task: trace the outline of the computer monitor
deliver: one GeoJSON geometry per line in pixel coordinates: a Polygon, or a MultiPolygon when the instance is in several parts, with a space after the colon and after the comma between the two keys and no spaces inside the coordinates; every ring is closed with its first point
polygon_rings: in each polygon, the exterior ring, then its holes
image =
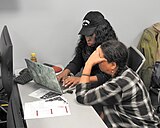
{"type": "Polygon", "coordinates": [[[1,34],[0,41],[0,64],[1,74],[2,86],[8,96],[9,98],[12,90],[13,82],[13,48],[9,33],[7,27],[8,26],[4,26],[4,27],[1,34]]]}

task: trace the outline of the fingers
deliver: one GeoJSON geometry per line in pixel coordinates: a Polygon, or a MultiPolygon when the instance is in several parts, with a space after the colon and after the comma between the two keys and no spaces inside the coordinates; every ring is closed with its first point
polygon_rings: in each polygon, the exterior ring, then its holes
{"type": "Polygon", "coordinates": [[[66,87],[72,87],[79,83],[79,78],[77,77],[72,77],[71,76],[67,77],[63,82],[63,85],[66,87]]]}
{"type": "Polygon", "coordinates": [[[56,76],[58,81],[60,82],[61,80],[62,82],[69,76],[58,75],[56,76]]]}
{"type": "Polygon", "coordinates": [[[66,79],[69,77],[67,76],[64,77],[63,78],[62,76],[61,81],[63,84],[62,86],[65,86],[66,82],[66,79]]]}
{"type": "Polygon", "coordinates": [[[56,76],[58,81],[62,80],[61,79],[61,77],[60,76],[56,76]]]}
{"type": "Polygon", "coordinates": [[[68,87],[71,83],[70,79],[67,79],[71,76],[67,76],[69,77],[66,77],[62,80],[63,84],[63,86],[68,87]]]}
{"type": "Polygon", "coordinates": [[[62,78],[62,82],[65,83],[65,81],[71,76],[65,76],[62,78]]]}

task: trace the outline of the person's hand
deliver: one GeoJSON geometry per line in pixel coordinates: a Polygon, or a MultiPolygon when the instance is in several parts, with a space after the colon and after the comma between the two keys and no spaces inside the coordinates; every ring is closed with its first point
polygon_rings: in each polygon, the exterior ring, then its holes
{"type": "Polygon", "coordinates": [[[98,48],[91,54],[86,63],[88,65],[89,65],[93,66],[102,62],[102,61],[106,61],[105,58],[101,58],[100,55],[101,52],[100,49],[101,51],[100,47],[96,47],[98,48]]]}
{"type": "Polygon", "coordinates": [[[57,79],[59,82],[63,82],[68,76],[69,72],[66,70],[64,70],[64,71],[57,75],[57,79]]]}
{"type": "Polygon", "coordinates": [[[80,77],[68,76],[65,80],[64,78],[63,85],[66,87],[72,87],[78,84],[80,80],[80,77]]]}

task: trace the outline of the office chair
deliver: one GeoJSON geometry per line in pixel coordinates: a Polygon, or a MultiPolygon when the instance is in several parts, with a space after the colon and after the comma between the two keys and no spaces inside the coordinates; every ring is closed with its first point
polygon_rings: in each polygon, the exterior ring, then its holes
{"type": "Polygon", "coordinates": [[[144,63],[146,59],[145,59],[144,55],[135,47],[131,46],[128,48],[129,55],[127,63],[127,66],[137,73],[138,73],[138,72],[144,63]]]}

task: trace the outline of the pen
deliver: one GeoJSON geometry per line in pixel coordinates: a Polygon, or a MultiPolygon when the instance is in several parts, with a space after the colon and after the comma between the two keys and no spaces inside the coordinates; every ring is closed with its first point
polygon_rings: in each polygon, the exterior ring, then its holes
{"type": "Polygon", "coordinates": [[[52,108],[51,110],[50,108],[51,114],[53,114],[52,108]]]}
{"type": "Polygon", "coordinates": [[[36,110],[36,116],[38,116],[38,110],[36,110]]]}
{"type": "Polygon", "coordinates": [[[67,106],[65,106],[66,112],[67,113],[68,113],[67,106]]]}

